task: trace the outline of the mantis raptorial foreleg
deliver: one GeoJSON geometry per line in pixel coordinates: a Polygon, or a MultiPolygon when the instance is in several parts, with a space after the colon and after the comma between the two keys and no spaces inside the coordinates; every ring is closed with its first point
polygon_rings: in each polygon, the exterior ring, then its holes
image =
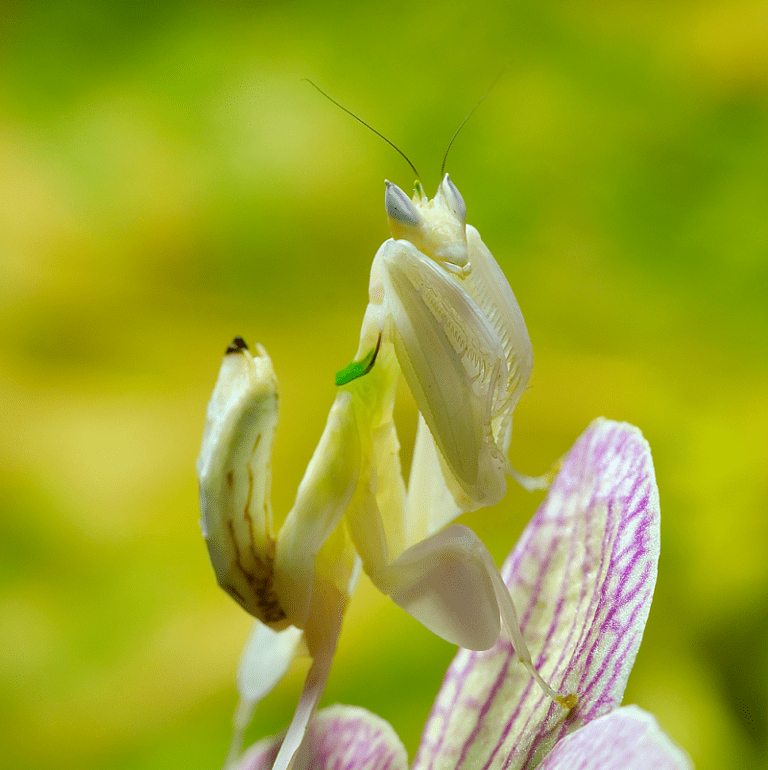
{"type": "Polygon", "coordinates": [[[502,456],[492,434],[493,405],[498,391],[506,380],[506,363],[502,345],[476,304],[457,280],[408,242],[390,240],[379,250],[387,307],[395,329],[394,342],[400,364],[419,408],[437,444],[446,467],[448,482],[458,505],[465,510],[493,504],[502,498],[506,490],[502,456]]]}

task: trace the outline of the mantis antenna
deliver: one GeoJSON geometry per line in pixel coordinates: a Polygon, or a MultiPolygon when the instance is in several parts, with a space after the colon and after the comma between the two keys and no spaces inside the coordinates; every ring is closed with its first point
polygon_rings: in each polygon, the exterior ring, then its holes
{"type": "Polygon", "coordinates": [[[354,113],[334,99],[324,91],[311,80],[307,78],[302,78],[316,89],[321,94],[331,102],[355,119],[382,139],[399,153],[407,162],[415,174],[418,181],[420,182],[421,178],[416,168],[406,154],[389,139],[384,135],[354,113]]]}
{"type": "Polygon", "coordinates": [[[461,122],[451,138],[446,149],[441,167],[440,178],[444,177],[447,158],[452,145],[458,134],[470,117],[476,110],[496,85],[511,63],[509,62],[496,77],[488,89],[467,114],[461,122]]]}

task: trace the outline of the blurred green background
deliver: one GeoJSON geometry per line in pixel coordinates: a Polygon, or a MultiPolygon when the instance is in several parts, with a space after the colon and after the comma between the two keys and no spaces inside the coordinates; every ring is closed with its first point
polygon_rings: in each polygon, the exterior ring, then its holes
{"type": "MultiPolygon", "coordinates": [[[[388,234],[383,207],[384,177],[409,189],[413,174],[391,149],[300,81],[308,76],[403,147],[434,192],[442,153],[455,127],[508,61],[509,69],[457,139],[447,167],[468,203],[469,217],[506,271],[526,317],[537,359],[531,388],[518,409],[511,456],[522,471],[542,473],[598,414],[639,424],[652,445],[662,501],[662,553],[656,597],[626,699],[652,711],[701,768],[766,766],[768,733],[768,485],[768,8],[764,2],[477,2],[469,6],[437,2],[117,3],[77,1],[4,4],[0,14],[0,763],[10,768],[216,768],[223,761],[235,701],[234,672],[250,619],[216,586],[199,531],[195,463],[207,403],[224,348],[236,333],[268,347],[282,386],[282,409],[274,460],[275,516],[286,514],[334,397],[333,375],[355,352],[372,256],[388,234]]],[[[362,704],[392,721],[412,754],[452,650],[363,583],[351,608],[324,701],[362,704]]],[[[541,499],[514,488],[500,506],[465,518],[501,561],[541,499]]],[[[305,670],[300,665],[260,708],[248,738],[256,739],[288,724],[305,670]]],[[[416,417],[404,391],[398,416],[403,445],[411,443],[416,417]]]]}

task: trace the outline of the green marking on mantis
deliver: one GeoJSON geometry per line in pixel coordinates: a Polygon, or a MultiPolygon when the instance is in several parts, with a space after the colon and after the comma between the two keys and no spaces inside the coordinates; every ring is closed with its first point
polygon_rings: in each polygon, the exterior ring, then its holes
{"type": "Polygon", "coordinates": [[[381,333],[380,331],[375,348],[370,351],[362,360],[351,363],[343,369],[336,373],[335,382],[337,386],[342,386],[370,372],[374,364],[380,348],[381,342],[381,333]]]}

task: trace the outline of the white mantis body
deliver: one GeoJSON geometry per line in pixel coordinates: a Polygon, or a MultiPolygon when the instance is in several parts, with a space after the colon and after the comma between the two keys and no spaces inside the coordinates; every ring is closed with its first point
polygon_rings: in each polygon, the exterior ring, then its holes
{"type": "Polygon", "coordinates": [[[302,637],[314,661],[293,719],[274,766],[278,770],[289,768],[324,687],[359,560],[374,584],[433,632],[459,646],[479,650],[491,648],[503,632],[512,642],[520,659],[545,692],[567,709],[576,704],[575,696],[561,696],[545,683],[532,663],[509,593],[487,549],[468,527],[450,524],[460,513],[496,503],[505,495],[507,473],[516,475],[507,459],[513,412],[533,368],[531,346],[523,318],[506,278],[474,228],[466,224],[465,202],[446,173],[432,201],[418,189],[412,201],[397,186],[387,182],[385,204],[393,237],[383,244],[374,258],[356,362],[336,376],[340,387],[323,434],[280,533],[273,536],[269,503],[270,449],[277,418],[277,385],[269,358],[261,347],[253,357],[239,338],[228,349],[211,402],[198,466],[204,532],[219,583],[260,622],[245,653],[239,676],[241,699],[230,761],[236,760],[241,735],[256,703],[284,673],[302,637]],[[397,437],[392,415],[397,378],[401,369],[421,410],[408,492],[402,478],[397,437]]]}

